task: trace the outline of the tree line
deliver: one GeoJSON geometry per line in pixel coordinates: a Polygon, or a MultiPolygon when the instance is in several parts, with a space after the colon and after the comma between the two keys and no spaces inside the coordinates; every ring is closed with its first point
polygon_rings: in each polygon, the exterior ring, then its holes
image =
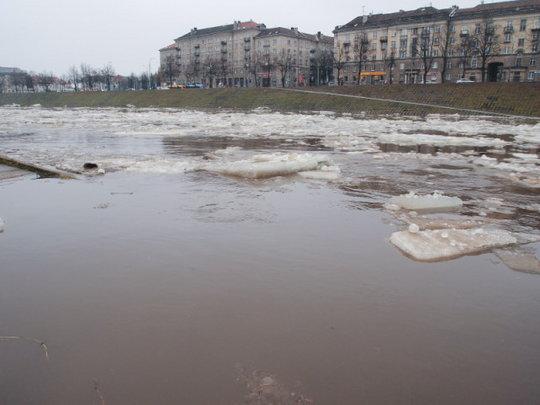
{"type": "Polygon", "coordinates": [[[86,63],[82,63],[78,66],[74,65],[69,68],[67,73],[60,75],[56,75],[50,72],[35,73],[18,70],[10,73],[0,74],[0,93],[11,92],[45,92],[56,91],[63,92],[72,91],[74,92],[85,91],[141,90],[154,89],[161,86],[162,76],[160,72],[156,73],[152,73],[144,72],[137,75],[132,73],[128,76],[118,75],[110,62],[101,68],[94,67],[86,63]]]}

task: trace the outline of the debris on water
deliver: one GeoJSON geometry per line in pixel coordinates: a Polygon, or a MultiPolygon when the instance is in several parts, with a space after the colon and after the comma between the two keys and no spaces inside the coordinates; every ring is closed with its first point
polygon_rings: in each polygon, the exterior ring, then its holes
{"type": "Polygon", "coordinates": [[[244,403],[250,405],[308,405],[314,403],[312,399],[301,393],[301,385],[297,382],[293,387],[283,383],[273,374],[258,370],[249,372],[245,370],[240,366],[237,366],[238,372],[237,381],[242,384],[245,390],[244,403]]]}
{"type": "Polygon", "coordinates": [[[418,233],[419,231],[420,230],[418,225],[414,223],[411,223],[408,228],[409,232],[412,233],[418,233]]]}
{"type": "Polygon", "coordinates": [[[474,229],[425,230],[417,233],[412,233],[405,231],[401,231],[393,233],[390,239],[391,243],[413,259],[420,261],[438,261],[451,259],[466,255],[482,252],[493,248],[502,247],[509,245],[516,244],[518,241],[510,232],[498,229],[490,229],[476,228],[474,229]]]}
{"type": "Polygon", "coordinates": [[[98,169],[98,164],[91,162],[87,162],[83,164],[83,168],[86,170],[93,170],[98,169]]]}
{"type": "Polygon", "coordinates": [[[104,169],[103,168],[99,168],[101,169],[98,169],[96,173],[99,175],[104,175],[106,173],[104,169]]]}
{"type": "Polygon", "coordinates": [[[5,227],[5,223],[2,219],[1,217],[0,219],[0,233],[2,233],[4,231],[5,227]]]}
{"type": "Polygon", "coordinates": [[[95,206],[94,205],[94,209],[105,209],[109,207],[111,205],[108,203],[101,203],[99,204],[95,206]]]}
{"type": "Polygon", "coordinates": [[[397,206],[404,209],[418,211],[425,211],[446,210],[460,208],[463,204],[462,200],[457,197],[446,196],[434,191],[434,194],[421,195],[411,192],[410,193],[394,197],[393,196],[385,206],[388,210],[390,207],[397,206]]]}

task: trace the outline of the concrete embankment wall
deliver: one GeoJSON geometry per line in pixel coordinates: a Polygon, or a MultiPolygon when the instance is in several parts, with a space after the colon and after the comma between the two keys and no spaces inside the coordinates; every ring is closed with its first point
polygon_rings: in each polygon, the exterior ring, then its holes
{"type": "Polygon", "coordinates": [[[218,108],[247,110],[259,107],[266,107],[281,111],[314,111],[319,110],[356,113],[425,115],[430,113],[497,114],[536,117],[540,117],[540,83],[487,83],[483,84],[404,85],[378,86],[309,87],[294,90],[253,88],[215,89],[198,89],[107,92],[0,94],[0,105],[17,104],[24,106],[39,104],[45,107],[124,107],[130,105],[138,107],[163,107],[205,109],[214,109],[218,108]]]}

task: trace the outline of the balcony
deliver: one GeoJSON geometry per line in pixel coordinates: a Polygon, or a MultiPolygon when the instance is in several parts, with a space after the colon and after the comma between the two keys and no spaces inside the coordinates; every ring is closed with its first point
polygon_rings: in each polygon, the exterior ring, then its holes
{"type": "Polygon", "coordinates": [[[514,31],[514,30],[513,26],[508,26],[508,25],[504,27],[503,31],[505,34],[509,33],[513,33],[514,31]]]}
{"type": "Polygon", "coordinates": [[[251,48],[249,46],[245,46],[247,47],[244,47],[244,51],[246,52],[250,52],[251,48]]]}
{"type": "Polygon", "coordinates": [[[388,42],[388,38],[387,36],[383,36],[379,38],[380,42],[388,42]]]}
{"type": "Polygon", "coordinates": [[[227,49],[222,49],[221,52],[223,54],[227,54],[228,53],[227,49]]]}

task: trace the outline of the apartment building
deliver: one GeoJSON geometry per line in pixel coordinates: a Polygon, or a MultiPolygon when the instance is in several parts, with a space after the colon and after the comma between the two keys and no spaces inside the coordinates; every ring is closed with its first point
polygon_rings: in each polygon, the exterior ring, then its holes
{"type": "Polygon", "coordinates": [[[386,14],[372,14],[358,17],[343,26],[337,26],[334,32],[335,77],[343,84],[378,81],[408,83],[454,81],[462,78],[478,81],[531,81],[540,80],[540,61],[539,50],[540,28],[540,0],[518,0],[477,5],[471,8],[460,9],[456,6],[446,9],[428,7],[386,14]]]}
{"type": "Polygon", "coordinates": [[[180,83],[200,82],[210,87],[225,86],[247,87],[252,86],[300,86],[308,84],[315,76],[320,82],[319,61],[323,53],[331,53],[333,48],[333,38],[318,33],[314,35],[303,33],[296,28],[268,28],[264,25],[251,21],[243,22],[237,21],[232,24],[201,29],[194,28],[188,33],[176,39],[174,43],[160,50],[160,58],[162,71],[174,72],[176,81],[180,83]]]}

